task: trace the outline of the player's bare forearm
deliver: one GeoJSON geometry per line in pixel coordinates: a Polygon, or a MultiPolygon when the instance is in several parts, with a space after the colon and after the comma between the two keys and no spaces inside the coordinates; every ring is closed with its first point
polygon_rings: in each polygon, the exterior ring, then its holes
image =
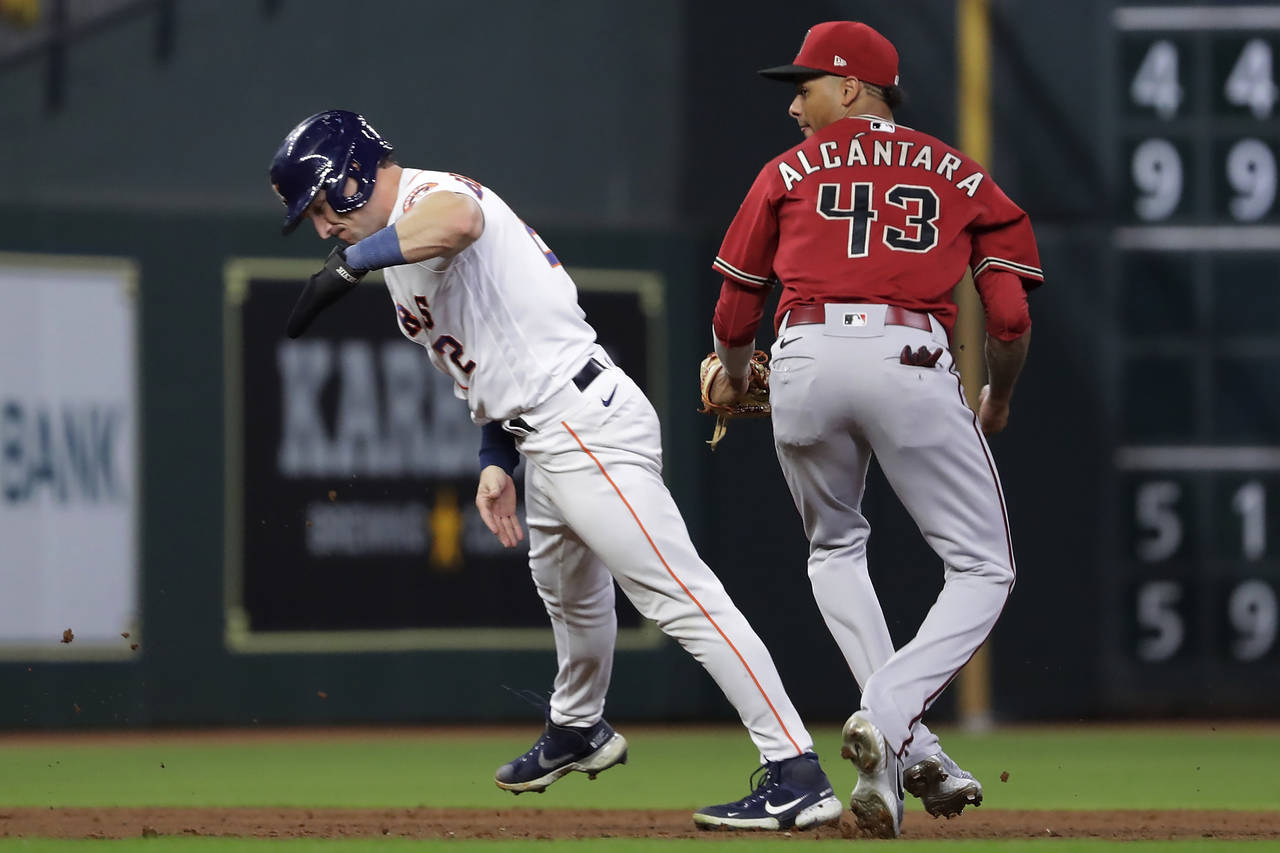
{"type": "Polygon", "coordinates": [[[980,390],[978,412],[979,422],[985,434],[993,435],[1003,430],[1008,422],[1011,398],[1018,377],[1025,362],[1029,348],[1030,330],[1009,342],[989,335],[986,344],[986,351],[989,383],[980,390]]]}
{"type": "Polygon", "coordinates": [[[435,257],[451,257],[474,243],[483,234],[484,220],[479,204],[470,198],[453,192],[435,192],[420,201],[407,213],[396,222],[395,226],[402,253],[407,263],[415,263],[435,257]]]}
{"type": "Polygon", "coordinates": [[[1017,379],[1025,362],[1029,348],[1030,330],[1009,342],[991,336],[987,336],[986,349],[989,393],[994,399],[1007,402],[1011,399],[1017,379]]]}

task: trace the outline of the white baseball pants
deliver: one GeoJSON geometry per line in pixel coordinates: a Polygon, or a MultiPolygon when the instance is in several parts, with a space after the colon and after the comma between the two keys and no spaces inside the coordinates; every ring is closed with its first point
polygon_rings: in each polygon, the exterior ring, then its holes
{"type": "Polygon", "coordinates": [[[610,679],[616,633],[613,584],[614,579],[640,612],[678,642],[703,665],[739,713],[764,762],[782,760],[812,749],[812,740],[787,695],[767,649],[729,597],[718,578],[696,553],[682,518],[662,478],[660,429],[656,413],[644,394],[621,369],[609,367],[581,392],[571,384],[521,419],[533,429],[516,442],[526,461],[525,494],[532,575],[553,625],[559,667],[551,700],[551,721],[561,725],[589,725],[601,718],[610,679]]]}
{"type": "Polygon", "coordinates": [[[994,461],[972,411],[966,405],[942,325],[934,318],[932,331],[884,324],[885,305],[827,305],[827,323],[785,327],[774,345],[770,385],[776,451],[810,542],[809,576],[820,611],[863,692],[862,708],[908,766],[939,751],[937,739],[919,719],[990,634],[1013,586],[1015,567],[1003,496],[994,461]],[[913,639],[896,652],[868,572],[866,550],[870,527],[860,511],[867,469],[873,453],[892,487],[945,567],[945,585],[913,639]],[[903,347],[944,348],[936,367],[912,367],[899,362],[903,347]]]}

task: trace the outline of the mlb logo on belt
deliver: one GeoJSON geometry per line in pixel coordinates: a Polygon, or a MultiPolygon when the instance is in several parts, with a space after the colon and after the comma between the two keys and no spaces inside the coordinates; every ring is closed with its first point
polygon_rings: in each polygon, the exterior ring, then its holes
{"type": "Polygon", "coordinates": [[[843,325],[853,327],[862,327],[867,325],[867,314],[863,312],[848,312],[843,314],[843,325]]]}

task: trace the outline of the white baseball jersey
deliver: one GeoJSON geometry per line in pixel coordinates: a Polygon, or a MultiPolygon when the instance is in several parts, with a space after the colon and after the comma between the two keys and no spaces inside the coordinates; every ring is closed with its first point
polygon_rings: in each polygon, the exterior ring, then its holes
{"type": "Polygon", "coordinates": [[[616,644],[614,579],[641,613],[674,638],[706,668],[739,713],[764,761],[778,761],[812,750],[812,740],[789,699],[766,648],[696,550],[662,476],[660,425],[655,411],[638,386],[605,355],[577,302],[576,288],[552,252],[495,193],[468,178],[450,173],[404,170],[391,224],[431,192],[454,192],[476,198],[484,214],[483,236],[453,258],[387,268],[385,274],[403,333],[426,348],[434,365],[451,375],[475,422],[521,420],[515,444],[526,460],[525,489],[531,572],[554,628],[558,666],[549,719],[557,725],[590,725],[602,718],[616,644]],[[600,369],[585,385],[572,381],[591,358],[600,369]]]}
{"type": "Polygon", "coordinates": [[[575,284],[543,241],[494,191],[458,174],[405,168],[389,224],[393,224],[430,192],[454,192],[476,199],[484,214],[483,236],[451,259],[439,258],[385,269],[385,276],[403,335],[427,348],[432,363],[455,379],[455,394],[466,401],[476,423],[510,419],[537,407],[572,379],[595,349],[595,334],[578,304],[575,284]]]}

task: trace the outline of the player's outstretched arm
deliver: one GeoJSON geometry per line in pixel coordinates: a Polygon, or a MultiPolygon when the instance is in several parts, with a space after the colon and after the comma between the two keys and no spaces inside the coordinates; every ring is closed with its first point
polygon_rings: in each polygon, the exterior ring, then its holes
{"type": "Polygon", "coordinates": [[[516,513],[516,489],[511,476],[498,465],[489,465],[481,471],[476,497],[476,505],[486,526],[506,548],[515,547],[524,537],[524,532],[516,513]]]}
{"type": "Polygon", "coordinates": [[[1030,334],[1030,329],[1013,340],[1007,341],[988,335],[986,345],[986,353],[989,383],[980,390],[978,415],[980,425],[985,435],[993,435],[1003,430],[1007,424],[1013,390],[1028,353],[1030,334]]]}

